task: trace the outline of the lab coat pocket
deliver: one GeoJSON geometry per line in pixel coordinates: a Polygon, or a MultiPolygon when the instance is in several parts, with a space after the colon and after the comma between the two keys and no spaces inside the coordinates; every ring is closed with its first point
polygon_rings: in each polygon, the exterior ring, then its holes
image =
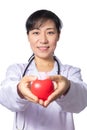
{"type": "Polygon", "coordinates": [[[24,130],[25,126],[25,117],[24,112],[19,112],[17,113],[16,111],[16,115],[15,122],[16,130],[24,130]]]}

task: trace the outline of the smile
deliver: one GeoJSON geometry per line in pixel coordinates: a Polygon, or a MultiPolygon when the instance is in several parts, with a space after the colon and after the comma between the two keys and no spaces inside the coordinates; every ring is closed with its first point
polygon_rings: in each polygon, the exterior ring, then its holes
{"type": "Polygon", "coordinates": [[[47,46],[41,46],[36,48],[40,49],[38,50],[44,51],[48,50],[49,47],[47,46]]]}

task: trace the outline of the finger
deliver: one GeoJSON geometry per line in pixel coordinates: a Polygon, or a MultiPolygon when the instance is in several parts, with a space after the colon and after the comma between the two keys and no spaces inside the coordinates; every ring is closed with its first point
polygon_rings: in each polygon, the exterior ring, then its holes
{"type": "Polygon", "coordinates": [[[44,106],[44,101],[40,99],[39,100],[39,104],[43,106],[44,106]]]}
{"type": "Polygon", "coordinates": [[[47,99],[44,103],[44,107],[47,107],[50,103],[47,99]]]}
{"type": "Polygon", "coordinates": [[[24,91],[24,96],[27,100],[32,101],[37,103],[38,101],[38,97],[33,94],[29,89],[26,89],[25,93],[24,91]]]}
{"type": "Polygon", "coordinates": [[[62,90],[57,89],[57,90],[54,91],[48,98],[44,103],[45,108],[46,107],[53,101],[61,97],[62,95],[62,90]]]}
{"type": "Polygon", "coordinates": [[[53,82],[54,88],[55,91],[57,88],[57,84],[54,80],[53,82]]]}
{"type": "Polygon", "coordinates": [[[38,103],[38,100],[34,100],[30,97],[26,97],[26,100],[30,101],[28,102],[38,103]]]}
{"type": "Polygon", "coordinates": [[[60,75],[56,75],[54,76],[49,76],[49,77],[52,81],[56,81],[60,80],[60,75]]]}
{"type": "Polygon", "coordinates": [[[35,76],[24,76],[22,79],[22,81],[26,82],[30,82],[36,80],[38,78],[35,76]]]}

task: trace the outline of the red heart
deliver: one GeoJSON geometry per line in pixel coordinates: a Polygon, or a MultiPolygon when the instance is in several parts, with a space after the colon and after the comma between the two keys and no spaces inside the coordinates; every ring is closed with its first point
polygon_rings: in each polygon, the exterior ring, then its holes
{"type": "Polygon", "coordinates": [[[44,79],[46,80],[36,80],[32,83],[31,88],[32,93],[38,97],[40,99],[44,100],[45,101],[48,97],[54,90],[54,86],[52,80],[48,79],[44,79]]]}

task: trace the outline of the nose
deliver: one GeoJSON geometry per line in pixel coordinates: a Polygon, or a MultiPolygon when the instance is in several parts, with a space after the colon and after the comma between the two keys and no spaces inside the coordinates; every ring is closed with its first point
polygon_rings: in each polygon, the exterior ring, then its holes
{"type": "Polygon", "coordinates": [[[48,41],[47,37],[45,33],[42,33],[40,37],[40,43],[45,44],[49,43],[48,42],[48,41]]]}

